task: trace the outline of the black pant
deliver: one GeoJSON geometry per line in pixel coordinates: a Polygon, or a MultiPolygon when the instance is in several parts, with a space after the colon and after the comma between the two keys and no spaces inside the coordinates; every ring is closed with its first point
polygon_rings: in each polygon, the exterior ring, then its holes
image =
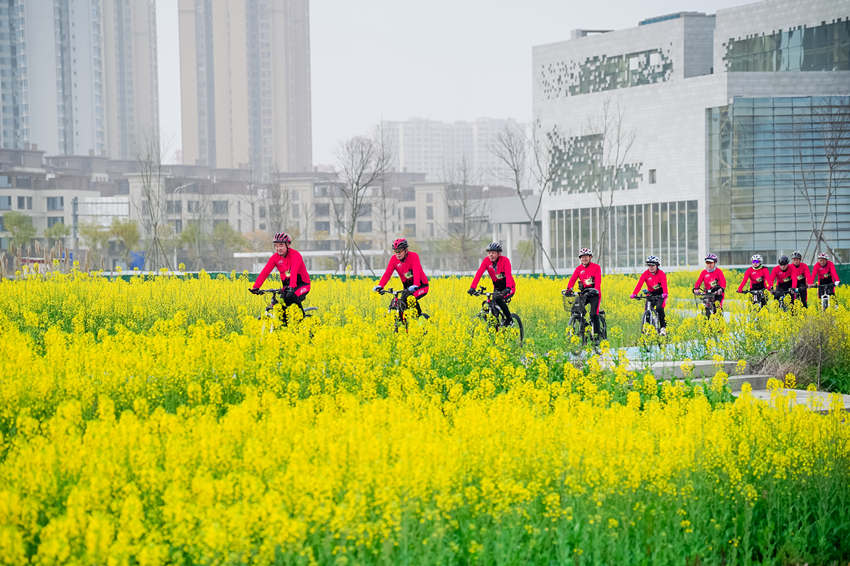
{"type": "Polygon", "coordinates": [[[666,328],[666,319],[665,310],[663,305],[664,301],[661,297],[660,293],[656,294],[651,295],[658,298],[651,301],[651,308],[657,313],[659,324],[662,329],[666,328]]]}
{"type": "MultiPolygon", "coordinates": [[[[406,309],[407,306],[407,298],[415,295],[409,291],[405,288],[406,289],[402,292],[401,299],[406,309]]],[[[414,306],[417,312],[420,317],[422,313],[421,307],[418,300],[414,296],[414,306]]]]}
{"type": "Polygon", "coordinates": [[[595,336],[601,336],[601,328],[600,317],[598,313],[601,297],[597,292],[588,297],[587,303],[590,307],[590,318],[595,336]]]}
{"type": "Polygon", "coordinates": [[[804,308],[808,307],[807,297],[807,293],[808,287],[805,285],[801,285],[797,287],[800,300],[804,308]]]}
{"type": "Polygon", "coordinates": [[[293,304],[297,304],[301,310],[303,315],[304,309],[302,305],[303,300],[305,299],[308,293],[300,296],[297,296],[294,289],[290,287],[285,290],[283,294],[284,308],[285,308],[293,304]]]}
{"type": "Polygon", "coordinates": [[[508,305],[512,295],[508,295],[509,291],[507,290],[503,290],[494,292],[492,299],[495,304],[503,313],[505,324],[510,324],[511,320],[511,314],[508,305]]]}

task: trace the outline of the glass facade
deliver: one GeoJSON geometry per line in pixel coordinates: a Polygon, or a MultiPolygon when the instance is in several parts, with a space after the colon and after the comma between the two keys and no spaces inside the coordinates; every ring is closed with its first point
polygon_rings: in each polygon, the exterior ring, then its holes
{"type": "Polygon", "coordinates": [[[734,38],[725,43],[724,61],[726,70],[730,72],[818,71],[850,71],[850,17],[811,27],[803,26],[745,38],[734,38]]]}
{"type": "Polygon", "coordinates": [[[609,141],[607,148],[603,134],[593,134],[563,138],[556,128],[547,133],[551,154],[551,166],[555,173],[551,190],[555,192],[580,193],[593,192],[599,189],[606,193],[609,187],[615,190],[637,189],[642,177],[641,170],[642,162],[620,162],[616,164],[610,163],[613,159],[605,153],[616,153],[616,141],[609,141]],[[607,156],[609,163],[605,163],[607,156]]]}
{"type": "Polygon", "coordinates": [[[850,96],[828,97],[734,98],[731,105],[707,109],[707,170],[709,224],[709,248],[720,256],[724,264],[746,264],[753,253],[762,253],[767,261],[774,261],[776,256],[800,250],[808,260],[817,249],[827,250],[826,245],[818,245],[816,235],[822,225],[824,238],[843,262],[850,258],[850,96]]]}
{"type": "Polygon", "coordinates": [[[570,270],[578,263],[576,252],[583,247],[597,247],[594,251],[597,260],[603,260],[607,266],[622,270],[641,270],[648,254],[660,256],[664,266],[699,265],[698,234],[698,205],[696,200],[614,206],[610,209],[606,218],[601,208],[583,208],[549,211],[550,247],[553,262],[560,270],[570,270]],[[608,226],[606,242],[600,245],[600,235],[606,222],[608,226]]]}
{"type": "Polygon", "coordinates": [[[542,65],[538,72],[543,95],[549,100],[565,97],[663,82],[669,80],[673,71],[673,64],[669,48],[657,48],[648,50],[616,55],[595,55],[580,61],[558,61],[542,65]]]}

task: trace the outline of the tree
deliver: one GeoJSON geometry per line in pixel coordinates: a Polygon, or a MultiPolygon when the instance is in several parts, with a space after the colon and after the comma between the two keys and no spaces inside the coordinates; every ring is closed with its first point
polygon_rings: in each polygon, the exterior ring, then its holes
{"type": "Polygon", "coordinates": [[[32,218],[29,216],[16,211],[9,211],[3,217],[3,223],[6,230],[10,232],[11,236],[11,241],[14,246],[20,248],[30,243],[36,235],[36,230],[33,225],[32,218]]]}
{"type": "Polygon", "coordinates": [[[247,243],[246,239],[239,233],[227,222],[220,222],[215,224],[210,240],[212,248],[212,253],[215,263],[215,267],[221,270],[225,270],[233,264],[233,252],[246,248],[247,243]]]}
{"type": "Polygon", "coordinates": [[[101,268],[103,268],[104,252],[108,242],[111,236],[108,228],[100,226],[96,224],[80,224],[79,229],[80,235],[86,243],[89,249],[86,258],[86,263],[99,263],[101,268]],[[90,257],[93,254],[95,258],[90,257]]]}
{"type": "Polygon", "coordinates": [[[64,239],[70,235],[70,228],[62,222],[58,222],[45,229],[44,236],[48,241],[49,246],[53,247],[56,243],[64,241],[64,239]]]}
{"type": "MultiPolygon", "coordinates": [[[[628,162],[636,136],[635,131],[626,128],[623,108],[618,104],[612,110],[610,98],[603,102],[599,119],[589,127],[597,137],[597,160],[591,164],[591,187],[596,196],[600,206],[599,221],[600,227],[594,247],[597,251],[597,260],[603,272],[607,261],[609,242],[610,213],[614,206],[614,192],[626,189],[634,180],[631,174],[635,169],[635,165],[628,162]]],[[[636,168],[639,172],[640,165],[636,168]]]]}
{"type": "Polygon", "coordinates": [[[444,174],[449,181],[445,190],[445,195],[448,217],[448,224],[444,227],[449,240],[451,254],[455,256],[455,268],[461,270],[466,269],[475,264],[481,252],[481,244],[486,237],[487,213],[481,188],[471,185],[470,170],[465,155],[455,169],[444,174]],[[479,190],[478,199],[472,194],[475,189],[479,190]]]}
{"type": "Polygon", "coordinates": [[[837,198],[839,189],[845,190],[850,187],[850,104],[850,97],[829,97],[826,104],[813,108],[811,129],[799,130],[795,132],[800,140],[811,139],[815,154],[806,157],[801,146],[798,150],[798,170],[795,176],[795,184],[807,203],[811,224],[811,231],[806,247],[806,253],[810,263],[814,262],[814,255],[825,248],[837,262],[842,261],[837,252],[830,244],[825,235],[825,228],[831,212],[833,200],[837,198]]]}
{"type": "Polygon", "coordinates": [[[369,188],[376,184],[389,169],[390,157],[382,139],[363,137],[354,137],[341,144],[337,154],[341,180],[340,191],[343,202],[339,205],[332,199],[334,210],[344,243],[340,255],[340,265],[342,269],[351,264],[356,272],[356,264],[353,260],[355,250],[359,251],[354,236],[358,220],[362,215],[369,188]]]}
{"type": "Polygon", "coordinates": [[[115,238],[120,242],[123,252],[122,254],[125,262],[129,263],[130,252],[139,245],[141,238],[140,232],[137,223],[131,220],[123,221],[115,217],[109,230],[110,236],[115,238]]]}
{"type": "Polygon", "coordinates": [[[159,143],[155,140],[149,140],[138,159],[139,165],[141,188],[141,202],[136,203],[147,239],[146,262],[155,269],[162,265],[171,268],[168,255],[166,251],[161,237],[163,233],[162,227],[167,224],[164,197],[164,189],[162,179],[162,163],[159,143]]]}
{"type": "MultiPolygon", "coordinates": [[[[529,230],[536,254],[540,254],[545,258],[553,272],[557,273],[556,269],[544,247],[538,228],[538,224],[543,198],[551,189],[558,172],[553,159],[552,136],[540,137],[541,124],[537,122],[532,127],[532,134],[530,138],[517,126],[512,124],[506,125],[497,136],[495,144],[491,149],[492,153],[505,167],[507,177],[506,181],[514,188],[522,208],[529,220],[529,230]]],[[[539,262],[535,260],[535,268],[539,262]]]]}

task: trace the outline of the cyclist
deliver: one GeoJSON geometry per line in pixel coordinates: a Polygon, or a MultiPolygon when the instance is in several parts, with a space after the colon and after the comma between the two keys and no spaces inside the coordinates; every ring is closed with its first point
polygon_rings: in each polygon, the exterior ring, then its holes
{"type": "Polygon", "coordinates": [[[390,279],[394,270],[399,274],[404,290],[401,299],[406,303],[408,297],[412,296],[416,299],[415,307],[419,315],[423,314],[418,301],[428,293],[428,280],[421,266],[418,254],[408,250],[408,241],[404,238],[400,238],[393,241],[392,248],[394,254],[391,258],[385,271],[378,284],[372,289],[379,293],[390,279]]]}
{"type": "Polygon", "coordinates": [[[486,270],[493,283],[493,300],[503,314],[504,318],[503,325],[508,327],[512,322],[512,320],[508,305],[516,290],[515,283],[511,273],[511,264],[508,258],[502,255],[503,249],[501,243],[495,241],[490,243],[486,249],[487,255],[482,261],[467,292],[471,295],[475,294],[477,285],[486,270]]]}
{"type": "MultiPolygon", "coordinates": [[[[725,296],[726,281],[722,270],[716,267],[718,260],[718,256],[712,253],[708,253],[705,257],[705,263],[706,267],[700,274],[694,286],[693,292],[695,293],[704,286],[704,292],[714,294],[715,301],[719,301],[721,309],[725,296]]],[[[710,314],[706,308],[706,315],[710,314]]]]}
{"type": "Polygon", "coordinates": [[[600,265],[591,262],[593,254],[589,248],[581,248],[578,253],[581,264],[577,266],[564,291],[567,295],[571,294],[574,284],[578,281],[580,291],[590,288],[596,289],[597,293],[589,296],[588,303],[590,306],[590,316],[594,334],[597,338],[601,335],[600,324],[601,284],[602,277],[600,265]]]}
{"type": "Polygon", "coordinates": [[[819,253],[817,256],[817,262],[812,269],[812,281],[819,286],[818,291],[818,298],[822,298],[825,294],[834,295],[834,287],[841,285],[834,265],[829,259],[826,253],[819,253]]]}
{"type": "Polygon", "coordinates": [[[808,267],[805,263],[802,263],[802,254],[798,251],[794,251],[791,256],[791,261],[792,267],[795,271],[795,284],[802,304],[804,308],[807,308],[807,298],[808,286],[812,283],[811,273],[808,267]]]}
{"type": "Polygon", "coordinates": [[[769,281],[769,286],[774,286],[774,296],[778,299],[784,294],[790,293],[791,289],[794,288],[796,271],[790,264],[790,259],[784,255],[778,259],[778,265],[771,270],[769,281]]]}
{"type": "Polygon", "coordinates": [[[666,300],[668,296],[668,291],[666,275],[660,268],[660,260],[657,256],[649,255],[646,260],[647,268],[640,277],[638,282],[631,296],[632,299],[636,298],[637,294],[645,282],[649,295],[656,296],[661,296],[662,300],[660,303],[656,301],[652,301],[652,308],[656,310],[659,322],[661,335],[666,335],[666,325],[665,312],[666,300]]]}
{"type": "Polygon", "coordinates": [[[304,313],[302,303],[310,289],[310,279],[300,253],[291,247],[291,237],[286,233],[275,233],[273,241],[275,252],[270,258],[258,276],[253,286],[250,290],[253,294],[258,294],[260,288],[275,267],[279,270],[284,291],[282,297],[286,307],[296,303],[304,313]]]}
{"type": "MultiPolygon", "coordinates": [[[[760,254],[756,254],[751,257],[751,266],[745,271],[744,276],[737,290],[738,293],[744,293],[744,287],[749,281],[750,291],[766,290],[770,290],[770,273],[768,269],[762,265],[763,259],[760,254]]],[[[762,295],[759,299],[760,306],[766,305],[766,298],[762,295]]]]}

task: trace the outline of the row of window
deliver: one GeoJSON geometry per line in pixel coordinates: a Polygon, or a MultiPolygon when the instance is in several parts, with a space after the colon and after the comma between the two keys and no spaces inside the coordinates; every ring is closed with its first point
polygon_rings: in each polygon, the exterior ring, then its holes
{"type": "MultiPolygon", "coordinates": [[[[46,199],[47,203],[47,211],[59,211],[64,210],[64,197],[49,197],[46,199]]],[[[33,197],[29,196],[17,196],[17,210],[32,210],[33,206],[33,197]]],[[[0,197],[0,210],[12,210],[12,196],[5,195],[0,197]]]]}

